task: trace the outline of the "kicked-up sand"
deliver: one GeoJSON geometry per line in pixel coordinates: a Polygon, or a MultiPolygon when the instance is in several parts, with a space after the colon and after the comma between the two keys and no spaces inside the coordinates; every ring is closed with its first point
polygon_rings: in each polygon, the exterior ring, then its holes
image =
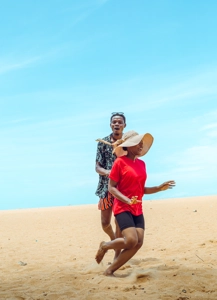
{"type": "Polygon", "coordinates": [[[217,196],[200,197],[147,201],[143,201],[143,206],[146,223],[144,245],[134,257],[119,270],[115,272],[116,277],[106,277],[102,274],[114,257],[114,250],[108,251],[99,265],[95,262],[95,255],[102,240],[108,240],[100,225],[100,213],[97,208],[97,204],[92,205],[0,211],[1,260],[0,267],[0,300],[17,300],[26,299],[30,300],[89,299],[102,300],[113,299],[128,300],[132,299],[163,300],[186,300],[190,299],[199,300],[217,300],[217,196]]]}

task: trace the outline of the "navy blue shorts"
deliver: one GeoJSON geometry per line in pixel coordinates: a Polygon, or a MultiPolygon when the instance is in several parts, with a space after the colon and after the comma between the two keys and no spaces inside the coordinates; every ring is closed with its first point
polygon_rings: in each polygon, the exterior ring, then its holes
{"type": "Polygon", "coordinates": [[[122,231],[127,228],[132,227],[145,229],[145,222],[143,214],[139,215],[140,216],[135,216],[130,213],[131,212],[126,211],[116,215],[115,216],[116,219],[121,231],[122,231]]]}

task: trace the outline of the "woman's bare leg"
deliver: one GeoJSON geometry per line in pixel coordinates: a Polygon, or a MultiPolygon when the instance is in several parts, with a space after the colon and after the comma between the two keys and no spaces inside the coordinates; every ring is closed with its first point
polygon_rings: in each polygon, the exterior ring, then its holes
{"type": "MultiPolygon", "coordinates": [[[[115,220],[115,224],[116,228],[115,233],[115,238],[119,238],[122,237],[122,233],[118,224],[116,220],[116,217],[115,220]]],[[[121,251],[121,249],[115,249],[115,253],[114,260],[118,257],[121,251]]]]}
{"type": "MultiPolygon", "coordinates": [[[[121,238],[116,238],[116,239],[109,242],[101,242],[95,258],[98,264],[99,263],[100,263],[104,256],[108,249],[113,249],[119,250],[124,249],[132,249],[137,245],[139,241],[143,241],[144,231],[143,229],[138,230],[140,231],[138,232],[143,231],[143,236],[142,233],[138,235],[137,229],[135,227],[131,227],[126,229],[122,232],[123,237],[121,238]]],[[[119,261],[119,257],[121,254],[114,260],[110,267],[117,261],[119,261]]]]}
{"type": "MultiPolygon", "coordinates": [[[[135,247],[134,247],[130,249],[124,249],[120,254],[107,269],[104,273],[104,275],[109,276],[113,275],[114,272],[122,266],[130,259],[132,258],[141,247],[143,243],[144,235],[144,230],[140,228],[137,228],[136,230],[138,238],[138,242],[135,247]]],[[[124,235],[124,230],[123,233],[124,235]]]]}

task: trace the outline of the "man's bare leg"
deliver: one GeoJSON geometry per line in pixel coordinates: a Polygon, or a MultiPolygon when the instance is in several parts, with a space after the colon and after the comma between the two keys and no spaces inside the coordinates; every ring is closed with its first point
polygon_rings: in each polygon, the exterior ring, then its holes
{"type": "Polygon", "coordinates": [[[101,210],[101,222],[102,228],[106,234],[110,237],[111,240],[114,240],[115,238],[115,234],[112,228],[111,223],[112,212],[112,208],[111,207],[105,210],[101,210]]]}

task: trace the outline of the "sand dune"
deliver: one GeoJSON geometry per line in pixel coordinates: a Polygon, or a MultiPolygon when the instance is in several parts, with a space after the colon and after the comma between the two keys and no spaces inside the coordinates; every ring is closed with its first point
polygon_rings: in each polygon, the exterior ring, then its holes
{"type": "Polygon", "coordinates": [[[51,300],[60,299],[124,299],[173,300],[202,299],[217,300],[217,196],[206,197],[199,197],[150,201],[144,201],[143,205],[146,224],[145,242],[139,252],[125,265],[115,273],[116,278],[106,277],[102,274],[106,267],[112,260],[114,254],[112,250],[107,253],[99,266],[94,259],[100,240],[108,240],[100,226],[100,214],[95,205],[76,206],[5,211],[0,212],[1,255],[0,276],[0,299],[14,300],[23,299],[47,299],[51,300]]]}

